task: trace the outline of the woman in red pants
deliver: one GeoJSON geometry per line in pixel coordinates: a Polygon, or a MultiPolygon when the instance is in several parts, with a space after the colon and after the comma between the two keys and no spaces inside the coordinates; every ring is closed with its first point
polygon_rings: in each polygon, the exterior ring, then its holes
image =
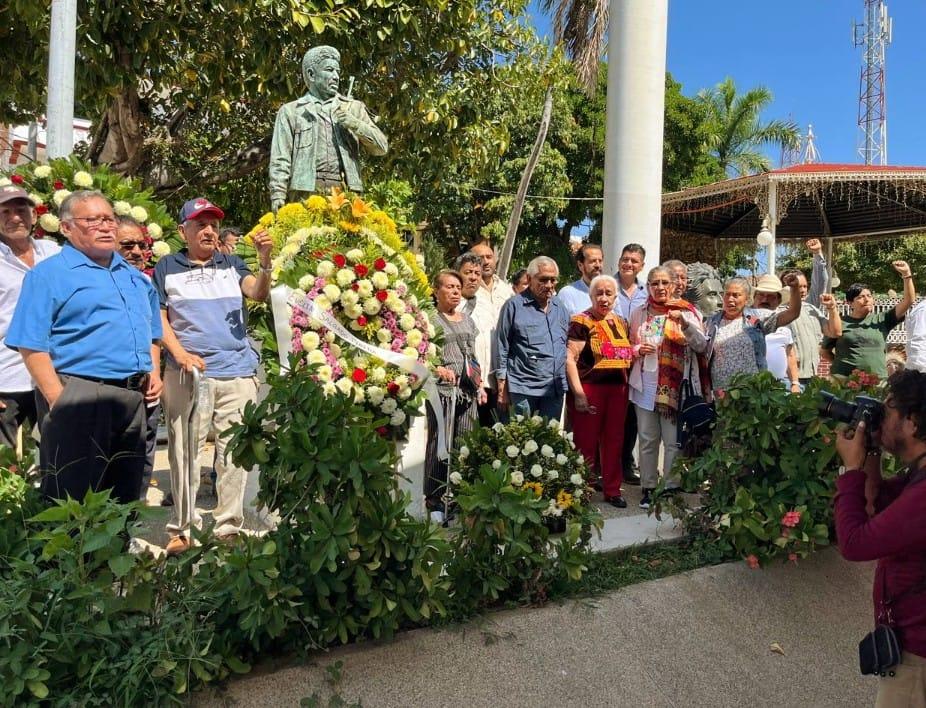
{"type": "Polygon", "coordinates": [[[627,507],[621,492],[623,473],[621,461],[624,423],[628,402],[628,373],[633,357],[626,322],[613,311],[618,284],[610,275],[598,275],[589,284],[589,293],[592,305],[588,310],[572,317],[568,334],[566,370],[570,390],[567,402],[575,443],[590,467],[598,466],[605,501],[618,508],[627,507]]]}

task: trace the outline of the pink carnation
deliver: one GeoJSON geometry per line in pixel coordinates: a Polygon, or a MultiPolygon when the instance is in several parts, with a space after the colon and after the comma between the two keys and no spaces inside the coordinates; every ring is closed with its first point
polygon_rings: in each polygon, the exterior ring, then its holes
{"type": "Polygon", "coordinates": [[[785,513],[781,520],[781,524],[786,527],[792,528],[796,526],[800,522],[801,518],[801,511],[790,511],[785,513]]]}
{"type": "Polygon", "coordinates": [[[756,569],[760,567],[759,559],[754,554],[750,554],[752,555],[747,556],[746,561],[748,566],[752,569],[756,569]]]}

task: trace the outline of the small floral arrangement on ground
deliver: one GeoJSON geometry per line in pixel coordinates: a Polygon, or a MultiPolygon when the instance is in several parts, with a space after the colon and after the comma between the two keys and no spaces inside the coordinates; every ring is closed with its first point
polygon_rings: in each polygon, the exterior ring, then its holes
{"type": "Polygon", "coordinates": [[[35,203],[38,220],[34,233],[35,238],[51,237],[63,241],[57,211],[64,199],[77,189],[100,190],[112,203],[116,216],[129,216],[140,224],[150,247],[149,261],[153,264],[157,259],[178,248],[179,244],[175,223],[169,216],[164,206],[153,199],[153,191],[145,188],[136,180],[117,174],[104,165],[94,167],[75,157],[53,159],[45,165],[33,162],[18,167],[10,174],[0,176],[0,186],[14,184],[28,192],[35,203]]]}
{"type": "Polygon", "coordinates": [[[507,466],[510,484],[525,494],[548,502],[541,514],[552,519],[579,517],[584,513],[590,502],[592,491],[587,484],[589,471],[583,457],[574,446],[571,433],[564,434],[558,420],[547,420],[537,415],[528,418],[518,414],[510,424],[497,423],[490,427],[478,428],[464,436],[449,478],[452,488],[478,480],[480,465],[489,464],[496,470],[507,466]]]}
{"type": "Polygon", "coordinates": [[[284,284],[294,289],[289,302],[311,302],[315,308],[329,313],[362,342],[384,351],[384,357],[363,350],[338,335],[317,318],[297,306],[290,311],[290,348],[302,364],[316,366],[315,375],[327,395],[341,392],[385,419],[378,431],[384,435],[403,435],[411,417],[418,414],[423,394],[419,377],[387,361],[386,353],[402,356],[430,370],[437,362],[434,326],[429,322],[430,292],[426,276],[417,257],[405,248],[390,216],[357,198],[334,189],[329,197],[314,195],[303,201],[284,205],[275,214],[267,213],[244,239],[248,244],[259,230],[267,230],[275,241],[271,277],[274,285],[284,284]]]}

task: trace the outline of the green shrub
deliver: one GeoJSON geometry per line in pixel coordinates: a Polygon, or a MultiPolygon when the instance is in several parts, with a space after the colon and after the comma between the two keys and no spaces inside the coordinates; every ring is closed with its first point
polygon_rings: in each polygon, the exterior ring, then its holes
{"type": "Polygon", "coordinates": [[[754,568],[777,558],[794,561],[829,543],[831,535],[834,482],[839,462],[835,452],[835,423],[819,416],[820,391],[825,389],[849,400],[859,393],[873,393],[875,380],[857,375],[842,383],[814,380],[800,396],[791,394],[769,373],[736,377],[730,387],[717,395],[717,419],[712,446],[695,459],[677,458],[676,466],[686,490],[700,493],[700,506],[690,510],[680,496],[659,505],[682,517],[689,531],[713,539],[731,556],[743,558],[754,568]]]}

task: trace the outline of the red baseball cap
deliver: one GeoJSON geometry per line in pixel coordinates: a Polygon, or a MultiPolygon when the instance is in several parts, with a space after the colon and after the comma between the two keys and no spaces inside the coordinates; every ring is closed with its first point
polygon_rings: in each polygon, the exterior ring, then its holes
{"type": "Polygon", "coordinates": [[[24,200],[34,207],[36,206],[34,200],[29,196],[27,192],[20,188],[13,185],[7,185],[0,188],[0,205],[15,200],[24,200]]]}
{"type": "Polygon", "coordinates": [[[204,215],[213,216],[221,220],[225,216],[223,210],[211,203],[207,198],[199,197],[186,202],[180,211],[179,220],[181,224],[204,215]]]}

